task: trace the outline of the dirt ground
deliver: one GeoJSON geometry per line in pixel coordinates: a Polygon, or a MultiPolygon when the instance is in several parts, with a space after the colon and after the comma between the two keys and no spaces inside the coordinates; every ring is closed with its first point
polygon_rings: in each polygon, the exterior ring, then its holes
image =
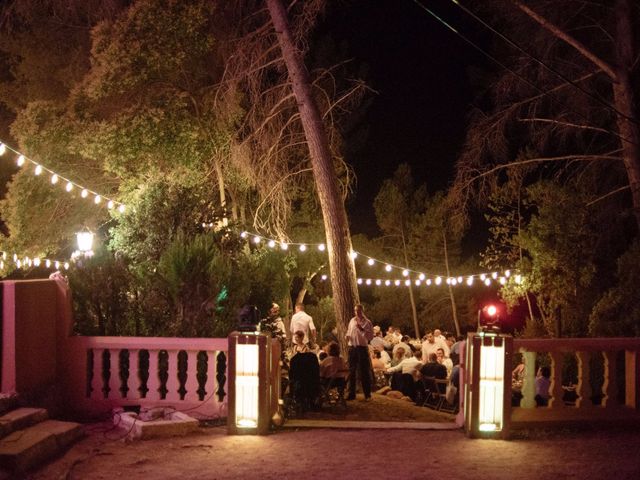
{"type": "MultiPolygon", "coordinates": [[[[346,478],[382,478],[395,477],[405,479],[437,478],[536,479],[640,479],[640,433],[631,429],[528,431],[515,433],[510,441],[468,439],[461,430],[286,429],[265,436],[228,436],[223,425],[204,427],[189,436],[139,441],[127,440],[124,432],[104,423],[87,426],[87,436],[62,457],[25,477],[33,480],[56,479],[103,479],[124,478],[128,480],[169,479],[299,479],[332,480],[346,478]]],[[[452,418],[401,401],[375,396],[373,402],[349,402],[349,419],[380,420],[380,411],[388,416],[415,415],[421,421],[448,421],[452,418]]],[[[335,419],[331,413],[309,415],[313,418],[335,419]]]]}

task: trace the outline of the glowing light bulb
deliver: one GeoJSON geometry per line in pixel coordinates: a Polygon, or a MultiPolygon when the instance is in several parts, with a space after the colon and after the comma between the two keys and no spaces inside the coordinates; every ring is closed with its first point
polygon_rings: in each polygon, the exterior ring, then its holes
{"type": "Polygon", "coordinates": [[[484,281],[484,282],[486,286],[490,286],[491,284],[491,280],[488,278],[487,277],[484,281]]]}
{"type": "Polygon", "coordinates": [[[327,249],[326,248],[325,244],[319,244],[318,246],[318,250],[322,252],[323,252],[327,249]]]}
{"type": "Polygon", "coordinates": [[[241,238],[245,238],[247,237],[247,233],[248,232],[245,231],[241,232],[240,236],[241,238]]]}
{"type": "Polygon", "coordinates": [[[483,281],[485,280],[486,276],[484,273],[480,275],[480,280],[483,281]]]}
{"type": "Polygon", "coordinates": [[[56,184],[58,183],[59,178],[57,174],[53,174],[51,177],[51,183],[55,185],[56,184]]]}
{"type": "Polygon", "coordinates": [[[351,251],[350,255],[353,260],[355,260],[357,258],[358,254],[356,251],[351,251]]]}
{"type": "Polygon", "coordinates": [[[0,143],[0,155],[4,155],[4,154],[6,151],[6,146],[2,143],[0,143]]]}
{"type": "Polygon", "coordinates": [[[257,236],[255,236],[253,240],[255,244],[259,244],[261,242],[261,238],[257,236]]]}
{"type": "Polygon", "coordinates": [[[357,282],[360,286],[363,282],[362,278],[358,278],[357,281],[357,282]]]}
{"type": "Polygon", "coordinates": [[[47,259],[46,258],[45,265],[48,268],[52,267],[51,266],[51,260],[47,259]]]}
{"type": "Polygon", "coordinates": [[[457,285],[458,282],[456,278],[452,278],[451,281],[451,285],[453,286],[457,285]]]}
{"type": "Polygon", "coordinates": [[[59,261],[55,261],[54,266],[57,269],[61,268],[60,267],[60,263],[59,261]]]}
{"type": "Polygon", "coordinates": [[[372,282],[371,279],[367,279],[365,283],[367,284],[365,285],[371,285],[372,282]]]}
{"type": "Polygon", "coordinates": [[[399,281],[401,280],[395,280],[394,284],[395,286],[399,286],[401,282],[399,281]]]}
{"type": "Polygon", "coordinates": [[[372,258],[369,258],[367,262],[369,264],[367,265],[373,266],[375,262],[372,258]]]}
{"type": "Polygon", "coordinates": [[[491,276],[493,279],[497,279],[498,275],[498,273],[497,272],[493,272],[491,275],[491,276]]]}
{"type": "Polygon", "coordinates": [[[392,270],[392,266],[388,264],[385,266],[385,270],[388,272],[390,272],[392,270]]]}
{"type": "Polygon", "coordinates": [[[416,279],[414,283],[415,283],[416,286],[420,286],[421,285],[421,281],[420,279],[416,279]]]}
{"type": "MultiPolygon", "coordinates": [[[[124,213],[126,210],[126,206],[124,204],[120,204],[119,208],[118,209],[120,213],[124,213]]],[[[210,225],[211,227],[211,224],[210,225]]]]}
{"type": "Polygon", "coordinates": [[[375,282],[375,283],[377,286],[381,285],[382,281],[380,279],[376,279],[375,282]]]}
{"type": "Polygon", "coordinates": [[[21,260],[17,260],[16,262],[16,266],[19,270],[21,268],[22,264],[21,260]]]}
{"type": "Polygon", "coordinates": [[[111,209],[114,207],[114,203],[113,200],[109,200],[107,204],[107,208],[110,209],[111,209]]]}
{"type": "Polygon", "coordinates": [[[23,154],[19,155],[16,162],[19,167],[22,167],[25,163],[25,158],[23,154]]]}
{"type": "Polygon", "coordinates": [[[40,165],[36,165],[35,170],[34,172],[36,176],[40,175],[42,172],[42,166],[40,165]]]}
{"type": "Polygon", "coordinates": [[[270,240],[268,243],[268,245],[270,248],[274,248],[275,246],[275,242],[274,240],[270,240]]]}
{"type": "Polygon", "coordinates": [[[432,280],[431,279],[427,279],[425,283],[428,287],[429,286],[432,284],[432,280]]]}
{"type": "Polygon", "coordinates": [[[281,243],[281,249],[286,251],[287,249],[288,251],[288,244],[286,243],[281,243]]]}
{"type": "Polygon", "coordinates": [[[307,246],[305,244],[301,244],[299,247],[299,249],[302,253],[303,252],[307,250],[307,246]]]}
{"type": "Polygon", "coordinates": [[[404,286],[409,286],[411,285],[411,281],[409,280],[405,280],[404,284],[406,285],[404,286]]]}
{"type": "Polygon", "coordinates": [[[461,283],[463,282],[463,278],[462,276],[458,276],[457,279],[457,283],[461,283]]]}
{"type": "Polygon", "coordinates": [[[69,182],[67,182],[65,189],[67,192],[71,192],[73,189],[73,183],[69,182]]]}
{"type": "Polygon", "coordinates": [[[419,278],[419,279],[423,281],[425,279],[425,275],[424,273],[420,273],[419,278]]]}
{"type": "Polygon", "coordinates": [[[504,277],[499,277],[499,282],[501,285],[505,285],[506,283],[506,278],[504,277]]]}
{"type": "Polygon", "coordinates": [[[324,273],[321,277],[322,280],[325,281],[327,280],[328,276],[325,274],[324,273]]]}
{"type": "Polygon", "coordinates": [[[467,278],[467,282],[466,282],[468,286],[469,286],[473,285],[473,278],[474,277],[470,276],[467,278]]]}
{"type": "Polygon", "coordinates": [[[442,279],[439,275],[437,278],[436,276],[435,283],[436,285],[440,285],[442,283],[442,279]]]}
{"type": "Polygon", "coordinates": [[[504,272],[504,276],[508,278],[509,278],[511,274],[510,270],[507,270],[504,272]]]}
{"type": "Polygon", "coordinates": [[[40,266],[41,262],[40,258],[35,258],[33,261],[33,262],[36,267],[40,266]]]}
{"type": "Polygon", "coordinates": [[[81,192],[81,197],[83,198],[87,198],[87,197],[89,193],[87,189],[83,189],[81,192]]]}
{"type": "Polygon", "coordinates": [[[405,268],[402,272],[402,275],[406,277],[407,276],[409,275],[409,271],[406,269],[405,268]]]}
{"type": "Polygon", "coordinates": [[[70,265],[68,262],[65,262],[64,265],[64,269],[67,270],[69,269],[70,265]]]}
{"type": "Polygon", "coordinates": [[[452,280],[449,276],[446,280],[446,284],[450,285],[451,284],[451,280],[452,280]]]}
{"type": "Polygon", "coordinates": [[[384,284],[386,285],[384,286],[389,286],[391,285],[391,281],[387,279],[388,280],[385,280],[384,284]]]}
{"type": "Polygon", "coordinates": [[[515,279],[516,284],[520,284],[522,283],[522,279],[521,275],[517,274],[514,279],[515,279]]]}

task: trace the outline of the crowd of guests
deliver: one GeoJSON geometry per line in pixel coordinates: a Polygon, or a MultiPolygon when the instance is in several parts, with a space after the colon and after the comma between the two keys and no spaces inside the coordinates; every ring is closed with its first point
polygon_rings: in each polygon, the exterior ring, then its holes
{"type": "Polygon", "coordinates": [[[286,370],[287,365],[296,354],[310,352],[316,354],[319,362],[321,379],[326,383],[330,379],[348,383],[347,400],[353,400],[356,396],[356,385],[358,378],[365,402],[371,399],[371,391],[389,387],[414,400],[418,400],[424,388],[422,378],[448,379],[457,389],[461,339],[437,329],[427,332],[420,340],[403,334],[399,328],[390,325],[384,335],[381,327],[373,324],[366,316],[362,305],[355,305],[354,314],[347,327],[346,336],[348,347],[347,362],[341,357],[336,328],[331,332],[329,341],[318,343],[316,329],[311,316],[306,313],[303,304],[296,304],[290,323],[291,340],[287,340],[284,323],[280,317],[279,306],[274,303],[269,313],[269,324],[277,326],[271,330],[274,336],[280,339],[284,349],[283,362],[286,370]]]}

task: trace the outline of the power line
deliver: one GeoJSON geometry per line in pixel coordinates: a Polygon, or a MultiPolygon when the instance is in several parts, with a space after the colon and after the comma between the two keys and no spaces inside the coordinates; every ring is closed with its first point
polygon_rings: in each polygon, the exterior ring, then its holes
{"type": "MultiPolygon", "coordinates": [[[[550,95],[553,100],[564,105],[567,109],[581,118],[589,122],[589,120],[586,116],[570,108],[562,100],[558,98],[549,91],[545,91],[523,76],[501,62],[478,45],[466,37],[443,19],[430,9],[417,0],[413,0],[413,2],[428,13],[444,26],[460,37],[461,39],[495,63],[506,70],[525,83],[537,91],[545,95],[550,95]]],[[[624,137],[618,132],[608,129],[604,129],[609,133],[626,142],[637,146],[636,143],[624,137]]]]}

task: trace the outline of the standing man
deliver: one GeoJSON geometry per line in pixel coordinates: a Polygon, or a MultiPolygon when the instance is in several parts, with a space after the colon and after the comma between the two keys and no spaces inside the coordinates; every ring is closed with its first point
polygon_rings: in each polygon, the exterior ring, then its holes
{"type": "Polygon", "coordinates": [[[290,326],[290,331],[292,335],[296,332],[300,331],[304,332],[303,344],[309,344],[310,338],[315,344],[316,336],[316,329],[311,316],[304,311],[304,304],[298,302],[295,306],[295,312],[291,319],[290,326]]]}
{"type": "Polygon", "coordinates": [[[354,307],[355,315],[350,321],[347,330],[346,337],[348,341],[349,349],[348,355],[349,367],[349,394],[347,400],[354,400],[356,391],[356,376],[358,371],[360,374],[362,387],[366,401],[371,400],[371,366],[368,345],[373,337],[373,327],[371,322],[364,314],[364,310],[362,305],[358,304],[354,307]]]}

